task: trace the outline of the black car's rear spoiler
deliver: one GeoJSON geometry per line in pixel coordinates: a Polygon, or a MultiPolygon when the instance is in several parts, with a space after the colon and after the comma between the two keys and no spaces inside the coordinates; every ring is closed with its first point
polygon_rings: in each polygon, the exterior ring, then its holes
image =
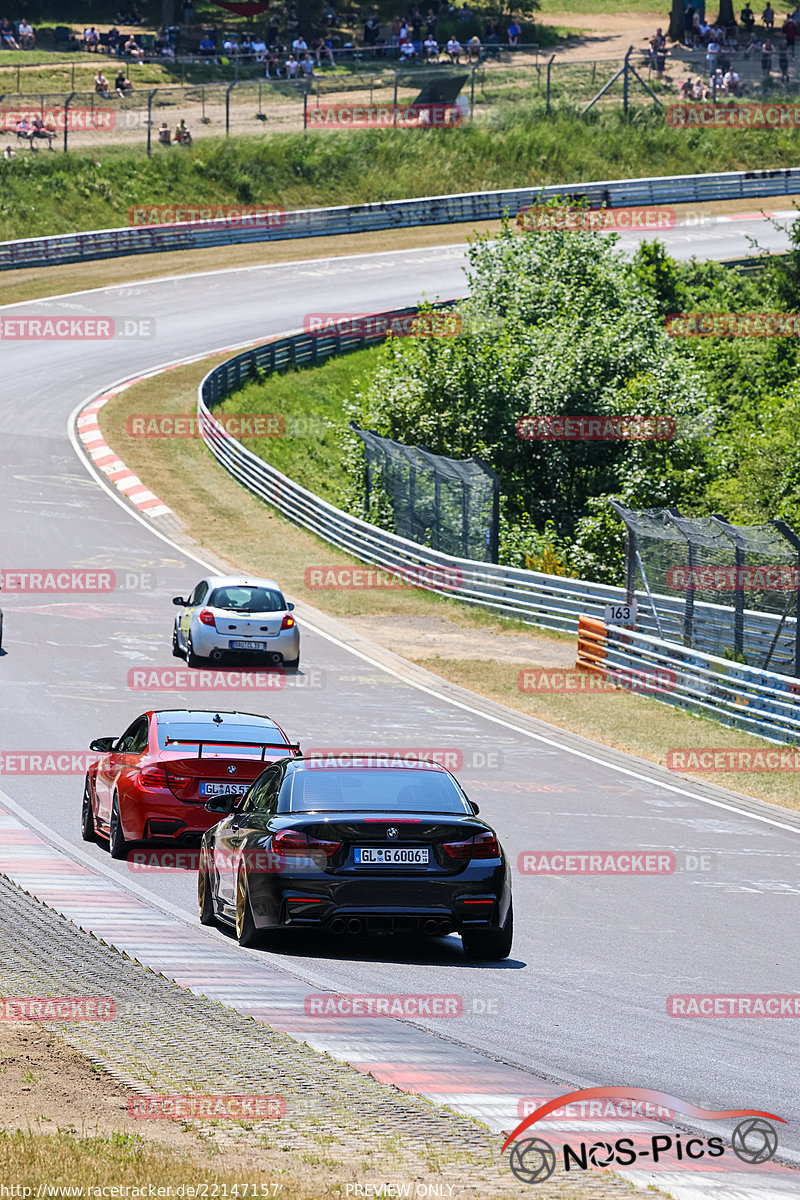
{"type": "Polygon", "coordinates": [[[248,742],[232,740],[224,740],[204,741],[200,739],[182,738],[165,738],[165,748],[174,745],[198,745],[198,758],[203,758],[203,746],[224,747],[245,747],[253,749],[261,749],[261,760],[265,760],[266,751],[281,750],[286,752],[286,757],[300,755],[301,751],[299,743],[266,744],[262,742],[248,742]]]}

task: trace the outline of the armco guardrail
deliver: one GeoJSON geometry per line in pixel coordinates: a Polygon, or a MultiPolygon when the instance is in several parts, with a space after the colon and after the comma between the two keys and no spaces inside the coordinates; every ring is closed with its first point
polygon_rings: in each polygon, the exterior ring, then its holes
{"type": "Polygon", "coordinates": [[[271,227],[235,225],[225,218],[199,223],[131,227],[43,237],[0,243],[0,270],[97,260],[134,254],[197,249],[232,244],[368,232],[407,227],[500,219],[506,211],[513,215],[529,205],[558,197],[585,198],[590,204],[615,206],[669,204],[800,194],[800,167],[772,171],[727,173],[579,183],[442,196],[287,212],[282,224],[271,227]]]}
{"type": "Polygon", "coordinates": [[[723,723],[780,744],[800,745],[800,681],[684,647],[632,629],[610,626],[585,619],[581,621],[577,666],[585,670],[598,672],[620,681],[621,685],[679,707],[701,712],[723,723]]]}
{"type": "MultiPolygon", "coordinates": [[[[199,432],[220,464],[239,482],[291,520],[364,562],[407,574],[432,591],[498,613],[557,630],[577,631],[580,615],[603,618],[605,605],[625,603],[624,589],[526,570],[456,558],[389,533],[333,506],[291,480],[233,438],[213,417],[212,408],[258,372],[267,373],[291,365],[308,365],[382,341],[383,334],[321,336],[303,333],[272,341],[233,357],[211,371],[200,384],[198,399],[199,432]]],[[[763,649],[763,659],[791,670],[795,621],[779,622],[773,614],[745,611],[745,629],[750,645],[763,649]]],[[[659,628],[645,593],[637,593],[640,627],[648,634],[661,637],[666,619],[677,642],[681,640],[683,602],[675,597],[658,596],[659,628]]],[[[709,651],[720,644],[720,629],[733,640],[732,611],[720,605],[695,603],[694,628],[701,650],[706,639],[709,651]]],[[[404,309],[375,316],[398,319],[416,310],[404,309]]]]}

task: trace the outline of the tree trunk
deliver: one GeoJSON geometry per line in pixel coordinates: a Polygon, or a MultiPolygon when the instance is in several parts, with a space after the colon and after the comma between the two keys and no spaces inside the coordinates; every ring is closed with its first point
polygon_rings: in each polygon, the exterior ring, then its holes
{"type": "Polygon", "coordinates": [[[162,0],[162,24],[164,28],[169,28],[175,24],[175,0],[162,0]]]}
{"type": "Polygon", "coordinates": [[[720,4],[719,13],[716,20],[716,24],[725,29],[736,27],[736,20],[733,5],[733,0],[720,0],[720,4]]]}
{"type": "Polygon", "coordinates": [[[672,0],[669,29],[667,35],[670,40],[683,43],[684,39],[684,15],[685,3],[681,0],[672,0]]]}

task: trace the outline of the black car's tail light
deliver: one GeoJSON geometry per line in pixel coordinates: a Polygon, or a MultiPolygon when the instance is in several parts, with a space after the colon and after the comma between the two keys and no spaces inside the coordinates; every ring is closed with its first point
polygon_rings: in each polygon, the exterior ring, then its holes
{"type": "Polygon", "coordinates": [[[272,837],[272,849],[274,853],[290,857],[309,857],[313,851],[324,853],[328,859],[333,856],[340,847],[341,843],[309,837],[305,832],[291,829],[280,831],[272,837]]]}
{"type": "Polygon", "coordinates": [[[461,860],[484,859],[500,857],[500,848],[495,835],[488,831],[477,834],[469,840],[451,843],[443,843],[442,848],[450,858],[461,860]]]}
{"type": "Polygon", "coordinates": [[[216,628],[214,614],[208,609],[203,609],[199,615],[199,620],[202,624],[216,628]]]}

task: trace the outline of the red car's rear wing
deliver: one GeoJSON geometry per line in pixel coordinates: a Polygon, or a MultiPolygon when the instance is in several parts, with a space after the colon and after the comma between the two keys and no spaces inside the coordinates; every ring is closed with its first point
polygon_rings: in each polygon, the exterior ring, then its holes
{"type": "Polygon", "coordinates": [[[203,758],[203,746],[212,746],[216,748],[233,747],[243,747],[261,750],[261,759],[264,760],[267,751],[282,750],[287,752],[285,756],[299,756],[301,752],[299,743],[285,743],[275,744],[259,742],[249,742],[230,740],[216,740],[207,742],[200,739],[182,738],[165,738],[165,748],[174,745],[198,745],[198,758],[203,758]]]}

